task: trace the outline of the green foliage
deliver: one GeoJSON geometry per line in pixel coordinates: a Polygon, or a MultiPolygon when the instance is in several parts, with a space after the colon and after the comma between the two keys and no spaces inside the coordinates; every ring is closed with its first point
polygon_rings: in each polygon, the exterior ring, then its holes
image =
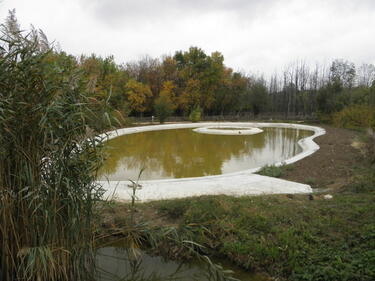
{"type": "Polygon", "coordinates": [[[284,196],[268,196],[235,198],[226,196],[212,196],[181,200],[175,201],[174,205],[169,201],[157,202],[158,209],[165,214],[172,214],[174,210],[184,211],[184,215],[179,215],[181,223],[181,232],[184,226],[204,226],[206,232],[190,231],[191,239],[209,248],[207,251],[213,254],[221,255],[247,269],[266,272],[275,278],[293,280],[373,280],[375,276],[375,271],[372,265],[375,260],[375,222],[372,214],[375,210],[373,203],[375,193],[358,193],[334,194],[334,201],[326,200],[310,200],[305,196],[295,196],[293,200],[284,196]]]}
{"type": "Polygon", "coordinates": [[[312,177],[306,177],[306,179],[304,181],[305,183],[313,187],[315,187],[317,184],[317,182],[316,178],[312,177]]]}
{"type": "Polygon", "coordinates": [[[214,52],[210,56],[204,53],[202,49],[195,47],[190,47],[189,50],[184,52],[180,51],[176,52],[174,58],[179,72],[179,76],[184,80],[184,87],[181,101],[183,110],[189,110],[193,106],[199,105],[201,107],[205,110],[212,109],[215,99],[215,93],[222,79],[224,68],[223,62],[224,58],[219,52],[214,52]]]}
{"type": "Polygon", "coordinates": [[[330,114],[337,111],[341,110],[344,106],[343,101],[342,95],[340,94],[342,90],[342,88],[341,84],[337,83],[328,83],[328,84],[321,88],[319,90],[317,94],[317,108],[318,112],[325,114],[330,114]]]}
{"type": "Polygon", "coordinates": [[[201,111],[200,107],[195,107],[191,112],[189,115],[189,120],[192,122],[199,122],[201,119],[201,111]]]}
{"type": "Polygon", "coordinates": [[[172,114],[176,107],[175,102],[175,95],[174,90],[176,87],[172,81],[167,81],[163,83],[163,86],[159,97],[155,100],[154,105],[154,110],[160,122],[160,123],[164,123],[167,117],[168,117],[172,114]]]}
{"type": "Polygon", "coordinates": [[[263,167],[257,173],[261,175],[266,176],[274,177],[278,178],[284,175],[284,174],[287,169],[291,169],[291,167],[289,166],[279,166],[271,165],[267,165],[263,167]]]}
{"type": "Polygon", "coordinates": [[[84,84],[79,70],[66,68],[67,73],[59,67],[60,62],[54,61],[53,51],[37,36],[24,36],[22,32],[10,33],[6,27],[2,26],[0,65],[0,218],[0,279],[5,281],[16,280],[86,280],[92,272],[93,261],[92,246],[94,231],[93,220],[95,205],[102,195],[101,187],[95,183],[95,176],[102,159],[100,149],[101,139],[95,137],[98,132],[86,126],[90,118],[86,113],[90,112],[89,101],[84,93],[84,84]]]}
{"type": "Polygon", "coordinates": [[[268,100],[267,89],[265,85],[264,81],[256,81],[251,85],[250,90],[250,104],[253,112],[255,116],[260,115],[258,114],[266,110],[268,104],[268,100]]]}
{"type": "Polygon", "coordinates": [[[160,123],[164,123],[167,118],[172,114],[173,110],[173,105],[168,98],[164,96],[161,96],[155,100],[154,107],[155,113],[158,118],[160,123]]]}
{"type": "Polygon", "coordinates": [[[356,105],[345,108],[341,111],[334,114],[333,117],[333,123],[337,126],[347,128],[370,128],[375,129],[375,107],[368,106],[364,105],[356,105]]]}

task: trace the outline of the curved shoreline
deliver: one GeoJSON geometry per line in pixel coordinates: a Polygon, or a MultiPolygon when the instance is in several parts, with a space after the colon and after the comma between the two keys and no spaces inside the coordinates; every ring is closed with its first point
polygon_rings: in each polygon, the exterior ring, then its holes
{"type": "MultiPolygon", "coordinates": [[[[312,189],[309,185],[253,174],[258,171],[263,167],[258,167],[241,171],[218,175],[189,178],[150,180],[139,181],[142,186],[137,192],[137,199],[144,201],[179,198],[194,196],[224,194],[237,196],[246,195],[274,194],[289,193],[311,193],[312,189]]],[[[127,128],[111,131],[101,135],[108,140],[124,135],[150,131],[189,128],[195,128],[211,126],[237,126],[256,127],[261,128],[265,127],[288,128],[300,129],[314,131],[313,135],[298,141],[298,144],[302,147],[302,152],[286,160],[273,164],[276,166],[291,164],[304,158],[310,155],[320,148],[312,139],[325,134],[325,130],[319,127],[307,125],[287,123],[269,123],[247,122],[203,122],[201,123],[187,123],[156,125],[127,128]]],[[[118,200],[131,200],[131,190],[128,186],[130,181],[98,181],[106,191],[108,197],[113,196],[118,200]]]]}

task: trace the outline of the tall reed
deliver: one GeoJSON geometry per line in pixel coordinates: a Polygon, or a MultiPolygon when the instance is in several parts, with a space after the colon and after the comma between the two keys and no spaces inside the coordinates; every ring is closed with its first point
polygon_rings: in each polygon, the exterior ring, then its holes
{"type": "Polygon", "coordinates": [[[80,73],[66,70],[53,61],[53,51],[34,33],[27,35],[21,32],[11,33],[2,25],[2,36],[0,40],[0,280],[6,281],[15,280],[88,280],[92,271],[93,213],[102,193],[101,188],[94,183],[95,176],[101,160],[100,149],[101,140],[96,138],[96,132],[88,128],[88,116],[93,116],[83,93],[84,88],[80,73]]]}

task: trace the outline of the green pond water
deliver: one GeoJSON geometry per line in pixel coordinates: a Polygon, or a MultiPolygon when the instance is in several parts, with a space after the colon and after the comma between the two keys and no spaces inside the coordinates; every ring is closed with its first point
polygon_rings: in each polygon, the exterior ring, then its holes
{"type": "MultiPolygon", "coordinates": [[[[159,256],[153,256],[141,251],[136,260],[128,248],[116,247],[105,247],[97,250],[96,257],[96,281],[169,281],[173,280],[184,281],[220,281],[212,271],[207,263],[202,261],[198,262],[180,262],[165,259],[159,256]]],[[[220,264],[226,270],[230,269],[233,273],[230,276],[243,281],[266,281],[270,279],[260,274],[255,274],[247,272],[227,262],[220,260],[214,260],[215,264],[220,264]]]]}
{"type": "Polygon", "coordinates": [[[174,178],[195,177],[224,174],[271,164],[285,160],[299,153],[301,149],[297,143],[301,139],[313,135],[311,131],[286,128],[265,128],[263,133],[245,136],[241,135],[213,135],[196,133],[190,129],[179,129],[144,132],[121,136],[108,141],[105,145],[107,158],[100,172],[100,179],[119,180],[137,179],[140,170],[144,169],[141,179],[145,180],[174,178]]]}

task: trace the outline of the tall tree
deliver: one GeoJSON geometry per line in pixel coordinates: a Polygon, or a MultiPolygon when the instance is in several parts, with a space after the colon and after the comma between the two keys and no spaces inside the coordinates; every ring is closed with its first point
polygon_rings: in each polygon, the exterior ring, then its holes
{"type": "Polygon", "coordinates": [[[332,62],[330,69],[330,76],[333,83],[336,83],[345,88],[351,88],[354,86],[356,75],[356,71],[354,63],[348,62],[350,61],[346,61],[339,59],[337,59],[332,62]]]}
{"type": "Polygon", "coordinates": [[[127,97],[129,104],[131,110],[142,113],[146,110],[146,103],[148,98],[152,96],[152,93],[148,85],[144,85],[144,84],[133,79],[131,79],[127,82],[126,87],[126,91],[127,97]]]}

